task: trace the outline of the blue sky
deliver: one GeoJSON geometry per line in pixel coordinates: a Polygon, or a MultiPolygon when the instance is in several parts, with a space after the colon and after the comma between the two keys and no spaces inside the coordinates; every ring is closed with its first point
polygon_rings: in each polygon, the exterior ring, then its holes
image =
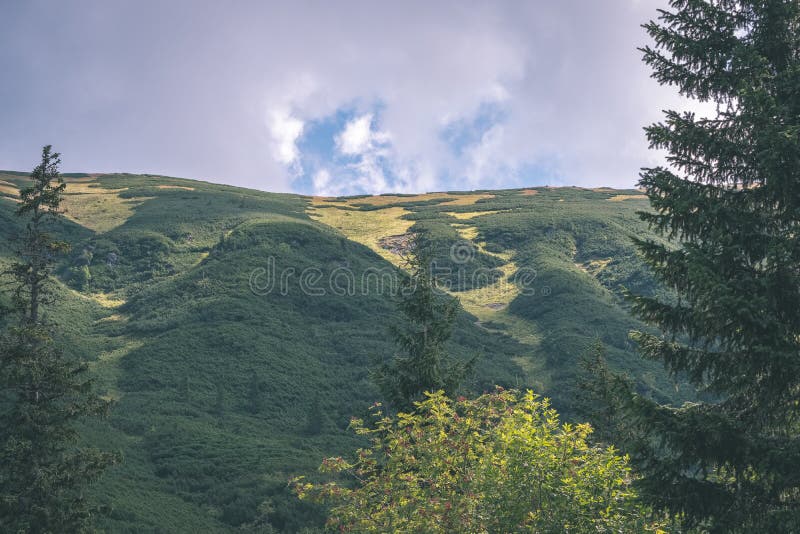
{"type": "Polygon", "coordinates": [[[153,173],[194,178],[267,190],[329,195],[557,185],[632,187],[641,167],[660,162],[660,156],[648,150],[641,127],[660,118],[661,109],[686,107],[671,90],[652,82],[636,48],[648,42],[640,24],[656,15],[658,0],[524,0],[504,2],[365,2],[286,2],[186,0],[158,1],[93,0],[0,2],[0,73],[0,168],[26,170],[34,166],[40,146],[52,143],[63,155],[64,171],[153,173]]]}

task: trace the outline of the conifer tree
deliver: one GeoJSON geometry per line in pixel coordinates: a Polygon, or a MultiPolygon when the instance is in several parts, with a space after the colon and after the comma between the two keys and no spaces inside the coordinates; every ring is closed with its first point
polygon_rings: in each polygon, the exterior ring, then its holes
{"type": "Polygon", "coordinates": [[[411,240],[409,252],[404,259],[409,274],[401,281],[399,308],[403,316],[401,323],[392,327],[391,332],[399,350],[393,359],[384,362],[375,372],[373,377],[383,396],[394,409],[404,411],[414,410],[414,402],[423,400],[425,392],[443,390],[448,394],[453,394],[474,365],[475,358],[464,363],[454,361],[445,353],[445,344],[450,337],[459,308],[458,301],[437,289],[433,268],[433,248],[431,243],[422,236],[418,235],[411,240]]]}
{"type": "Polygon", "coordinates": [[[108,413],[109,403],[91,392],[92,382],[86,375],[86,364],[65,357],[52,338],[51,328],[41,317],[42,306],[53,302],[54,295],[50,288],[52,268],[56,255],[66,249],[66,244],[54,240],[48,231],[61,213],[60,206],[65,185],[58,172],[59,155],[46,146],[43,150],[41,163],[32,172],[32,185],[22,190],[17,214],[29,220],[19,240],[19,258],[9,271],[14,281],[14,317],[7,317],[11,324],[0,340],[0,477],[0,524],[5,532],[81,532],[90,528],[92,517],[99,510],[87,502],[84,492],[88,484],[117,459],[114,455],[78,445],[76,423],[88,416],[99,416],[108,413]]]}
{"type": "Polygon", "coordinates": [[[587,353],[582,357],[580,362],[582,378],[578,382],[576,401],[581,418],[585,418],[593,426],[593,439],[608,443],[615,439],[615,432],[618,428],[617,421],[618,414],[614,401],[614,376],[609,368],[606,360],[607,352],[606,347],[600,339],[596,339],[592,344],[587,353]]]}
{"type": "Polygon", "coordinates": [[[631,297],[635,313],[665,334],[634,333],[643,356],[663,362],[671,373],[686,378],[718,400],[675,407],[660,405],[628,390],[622,392],[628,418],[626,435],[635,437],[628,445],[644,476],[643,490],[655,506],[683,515],[689,526],[698,525],[712,532],[795,532],[800,522],[800,435],[798,424],[800,396],[800,93],[800,3],[794,0],[672,0],[670,10],[660,11],[659,21],[644,25],[655,45],[643,49],[644,59],[660,83],[676,86],[682,95],[717,104],[717,112],[708,118],[667,110],[664,120],[645,129],[652,148],[667,150],[669,166],[644,169],[640,179],[654,210],[641,216],[663,236],[677,241],[678,248],[653,241],[637,241],[644,259],[661,281],[678,295],[674,300],[639,296],[631,297]]]}

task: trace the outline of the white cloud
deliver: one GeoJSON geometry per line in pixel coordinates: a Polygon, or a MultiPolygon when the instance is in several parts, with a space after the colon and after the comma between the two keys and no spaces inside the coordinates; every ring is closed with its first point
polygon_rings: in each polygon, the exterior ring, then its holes
{"type": "Polygon", "coordinates": [[[463,173],[469,188],[490,187],[505,179],[510,178],[509,174],[513,172],[514,165],[504,157],[502,150],[504,143],[504,129],[502,125],[494,125],[482,135],[480,141],[469,148],[466,152],[466,167],[463,173]]]}
{"type": "Polygon", "coordinates": [[[272,139],[273,156],[280,163],[290,166],[296,164],[299,157],[299,153],[296,143],[303,132],[304,125],[303,121],[294,117],[287,111],[283,109],[278,109],[270,111],[269,125],[268,125],[272,139]]]}
{"type": "Polygon", "coordinates": [[[336,196],[341,192],[333,185],[331,175],[328,170],[323,168],[318,170],[314,175],[312,179],[313,194],[321,196],[336,196]]]}
{"type": "Polygon", "coordinates": [[[312,187],[316,169],[329,169],[328,189],[366,187],[376,190],[411,190],[501,186],[528,179],[531,186],[541,177],[521,175],[524,169],[548,166],[565,184],[633,186],[640,168],[653,160],[641,127],[661,118],[660,110],[678,105],[674,89],[657,86],[635,48],[649,42],[639,24],[655,16],[666,0],[615,2],[523,0],[504,2],[443,1],[278,3],[238,2],[233,5],[207,2],[198,10],[190,0],[162,3],[151,0],[133,4],[87,0],[78,7],[48,6],[30,3],[10,13],[6,30],[0,36],[0,70],[19,82],[6,87],[0,106],[4,124],[0,144],[9,155],[3,166],[26,169],[44,134],[69,160],[70,171],[140,171],[202,178],[270,190],[312,187]],[[298,149],[298,141],[319,121],[353,109],[356,117],[338,136],[337,155],[356,159],[349,173],[341,173],[333,161],[310,161],[298,149]],[[502,107],[503,117],[470,145],[455,153],[441,136],[445,124],[470,123],[486,103],[502,107]],[[46,37],[33,43],[24,40],[33,28],[46,37]],[[46,72],[29,67],[46,62],[56,67],[46,72]]]}
{"type": "Polygon", "coordinates": [[[669,89],[658,88],[641,62],[635,47],[647,41],[639,24],[654,14],[655,0],[633,5],[615,4],[611,19],[607,8],[588,2],[577,12],[551,3],[523,3],[504,6],[448,4],[449,9],[426,8],[424,20],[401,9],[371,8],[360,14],[367,20],[380,16],[393,23],[352,33],[326,29],[329,45],[298,62],[311,72],[319,90],[291,96],[290,104],[299,116],[309,122],[333,116],[339,110],[355,107],[358,112],[333,139],[339,154],[355,158],[347,169],[353,172],[333,174],[347,192],[420,191],[426,189],[503,187],[548,182],[631,187],[636,182],[639,167],[653,160],[641,128],[659,117],[661,109],[678,101],[669,89]],[[497,123],[488,125],[477,141],[455,153],[440,135],[447,124],[470,124],[488,103],[503,110],[497,123]],[[547,169],[548,175],[524,175],[525,169],[547,169]],[[413,41],[408,39],[410,27],[415,29],[413,41]]]}
{"type": "Polygon", "coordinates": [[[340,189],[350,193],[357,193],[366,192],[378,194],[394,190],[398,186],[386,176],[389,167],[396,164],[391,145],[391,135],[387,132],[373,129],[374,117],[370,112],[355,117],[346,123],[343,129],[335,138],[336,147],[342,155],[353,157],[356,161],[348,162],[345,166],[350,172],[345,175],[351,177],[351,181],[341,184],[340,189]]]}
{"type": "Polygon", "coordinates": [[[336,143],[340,151],[346,155],[354,155],[362,153],[371,147],[372,143],[372,114],[366,114],[350,121],[346,124],[344,129],[336,139],[336,143]]]}

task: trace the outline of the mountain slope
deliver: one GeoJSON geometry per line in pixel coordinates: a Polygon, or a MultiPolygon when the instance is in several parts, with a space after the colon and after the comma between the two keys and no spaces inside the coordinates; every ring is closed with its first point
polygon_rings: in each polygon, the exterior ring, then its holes
{"type": "MultiPolygon", "coordinates": [[[[386,330],[396,316],[392,285],[409,232],[425,232],[437,245],[437,269],[464,306],[448,350],[456,357],[482,356],[468,389],[478,392],[496,385],[534,388],[551,397],[568,416],[580,415],[575,399],[580,357],[597,336],[608,346],[611,364],[634,375],[642,391],[667,399],[683,398],[657,366],[639,359],[627,344],[627,330],[641,326],[627,316],[619,299],[622,286],[656,290],[634,255],[628,236],[647,234],[633,213],[648,206],[639,192],[566,188],[329,199],[273,194],[168,177],[141,175],[76,175],[68,177],[67,220],[56,230],[73,244],[73,251],[58,268],[60,305],[51,312],[69,354],[90,359],[101,388],[118,401],[109,422],[86,429],[92,442],[124,450],[125,464],[106,475],[95,492],[115,509],[105,526],[112,531],[226,531],[260,521],[287,532],[322,523],[322,511],[297,500],[286,491],[287,477],[313,472],[322,457],[354,448],[358,442],[346,429],[351,415],[361,415],[378,396],[369,379],[369,368],[395,351],[386,330]]],[[[3,225],[0,262],[8,261],[12,248],[8,243],[16,228],[13,194],[26,177],[0,172],[0,221],[3,225]]]]}

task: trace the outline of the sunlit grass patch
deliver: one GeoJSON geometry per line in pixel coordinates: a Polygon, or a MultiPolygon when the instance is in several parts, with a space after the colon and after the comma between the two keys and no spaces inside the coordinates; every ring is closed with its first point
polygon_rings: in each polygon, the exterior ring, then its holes
{"type": "Polygon", "coordinates": [[[363,196],[344,198],[322,197],[317,196],[311,197],[313,205],[341,205],[356,208],[364,206],[375,207],[389,207],[402,204],[436,201],[441,201],[440,205],[455,206],[471,205],[483,199],[495,198],[493,194],[479,193],[425,193],[414,195],[394,195],[390,194],[384,195],[363,196]]]}
{"type": "Polygon", "coordinates": [[[481,320],[495,320],[496,313],[506,308],[511,301],[520,293],[520,289],[511,278],[517,270],[517,266],[512,261],[498,268],[502,274],[496,282],[479,288],[453,293],[461,302],[464,309],[481,320]]]}
{"type": "Polygon", "coordinates": [[[193,187],[184,186],[172,185],[157,185],[156,187],[159,189],[176,189],[189,191],[193,191],[196,189],[193,187]]]}
{"type": "Polygon", "coordinates": [[[19,189],[13,184],[4,180],[0,180],[0,193],[6,196],[11,197],[15,200],[18,200],[19,193],[19,189]]]}
{"type": "Polygon", "coordinates": [[[611,258],[594,260],[583,263],[576,263],[575,265],[583,271],[590,275],[595,276],[605,269],[612,260],[611,258]]]}
{"type": "Polygon", "coordinates": [[[395,254],[381,246],[380,239],[388,237],[406,234],[415,222],[401,218],[409,213],[409,211],[401,207],[390,207],[378,210],[364,211],[339,209],[328,204],[323,208],[318,208],[312,204],[308,211],[310,217],[338,230],[347,237],[368,247],[385,259],[398,267],[401,262],[400,256],[395,254]]]}
{"type": "Polygon", "coordinates": [[[102,174],[89,174],[89,175],[77,177],[69,176],[71,177],[65,177],[64,179],[68,184],[73,183],[87,183],[94,182],[102,174]]]}
{"type": "MultiPolygon", "coordinates": [[[[471,205],[476,203],[480,200],[493,198],[496,196],[492,194],[479,193],[481,194],[464,194],[454,195],[457,197],[455,199],[442,203],[445,205],[452,206],[456,206],[471,205]]],[[[451,194],[450,196],[455,196],[451,194]]]]}
{"type": "Polygon", "coordinates": [[[444,212],[445,215],[448,215],[460,220],[470,219],[481,216],[502,213],[508,210],[488,210],[484,211],[464,212],[444,212]]]}
{"type": "Polygon", "coordinates": [[[104,308],[113,309],[117,308],[125,304],[125,300],[115,297],[107,293],[93,293],[89,296],[104,308]]]}
{"type": "Polygon", "coordinates": [[[648,196],[641,194],[635,194],[631,195],[619,194],[608,198],[607,200],[615,202],[627,200],[647,200],[648,196]]]}
{"type": "Polygon", "coordinates": [[[76,182],[84,179],[71,179],[67,184],[63,203],[66,217],[83,226],[97,232],[106,232],[123,224],[134,213],[136,206],[154,197],[120,198],[119,193],[127,189],[105,189],[90,181],[76,182]]]}
{"type": "Polygon", "coordinates": [[[452,225],[456,230],[461,238],[466,240],[473,241],[477,239],[479,231],[475,226],[452,225]]]}
{"type": "Polygon", "coordinates": [[[128,317],[121,314],[116,313],[102,318],[97,321],[99,323],[107,323],[126,322],[128,317]]]}

